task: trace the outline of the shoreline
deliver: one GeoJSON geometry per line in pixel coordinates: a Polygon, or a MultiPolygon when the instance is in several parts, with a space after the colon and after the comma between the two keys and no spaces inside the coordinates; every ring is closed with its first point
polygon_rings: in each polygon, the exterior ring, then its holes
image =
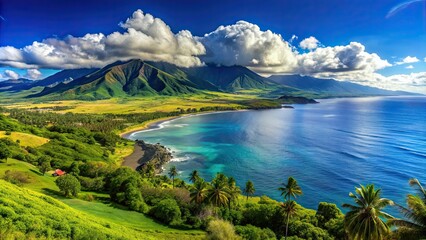
{"type": "MultiPolygon", "coordinates": [[[[194,113],[177,116],[162,118],[151,120],[144,123],[139,126],[130,127],[130,129],[119,134],[120,137],[125,139],[130,140],[135,142],[133,152],[129,155],[124,157],[121,166],[126,166],[136,170],[137,167],[140,166],[139,160],[144,153],[142,148],[136,141],[129,138],[134,133],[143,131],[159,129],[161,128],[160,125],[167,122],[182,118],[203,115],[222,113],[228,112],[249,111],[251,110],[244,109],[242,110],[238,110],[216,111],[200,113],[194,113]]],[[[173,157],[172,159],[169,161],[172,161],[173,157]]]]}
{"type": "Polygon", "coordinates": [[[150,120],[146,122],[139,125],[135,125],[134,127],[129,127],[129,129],[124,131],[120,133],[119,134],[120,137],[129,140],[132,140],[128,138],[133,134],[137,132],[140,132],[150,130],[157,129],[161,128],[159,126],[164,123],[182,118],[204,115],[223,113],[230,112],[234,112],[253,111],[249,109],[240,109],[236,110],[214,111],[209,112],[193,113],[176,116],[162,118],[150,120]]]}

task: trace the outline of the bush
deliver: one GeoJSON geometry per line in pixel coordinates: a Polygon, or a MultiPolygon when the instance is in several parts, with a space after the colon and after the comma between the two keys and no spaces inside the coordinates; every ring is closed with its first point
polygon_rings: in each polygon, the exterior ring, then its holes
{"type": "Polygon", "coordinates": [[[150,214],[154,217],[162,222],[167,224],[180,222],[181,220],[181,212],[179,207],[177,203],[174,199],[164,199],[159,202],[151,209],[150,214]]]}
{"type": "Polygon", "coordinates": [[[5,177],[4,175],[3,179],[11,183],[15,184],[19,186],[23,186],[24,184],[31,183],[31,178],[28,173],[23,172],[19,171],[12,170],[9,170],[5,171],[5,177]]]}
{"type": "Polygon", "coordinates": [[[276,236],[274,232],[268,228],[263,229],[250,225],[246,225],[248,226],[237,226],[235,227],[236,233],[245,239],[250,240],[267,240],[276,239],[276,236]]]}
{"type": "Polygon", "coordinates": [[[60,177],[55,180],[56,185],[59,187],[60,191],[64,193],[65,196],[71,196],[69,195],[77,196],[80,191],[81,187],[80,183],[77,178],[72,175],[67,174],[60,177]]]}
{"type": "Polygon", "coordinates": [[[207,229],[208,234],[207,238],[211,240],[224,240],[222,239],[230,240],[234,240],[241,239],[235,232],[234,226],[230,223],[226,221],[220,220],[216,219],[218,220],[213,220],[209,222],[207,229]]]}
{"type": "Polygon", "coordinates": [[[87,191],[102,192],[104,189],[105,182],[103,177],[93,178],[78,176],[78,179],[80,183],[83,190],[87,191]]]}

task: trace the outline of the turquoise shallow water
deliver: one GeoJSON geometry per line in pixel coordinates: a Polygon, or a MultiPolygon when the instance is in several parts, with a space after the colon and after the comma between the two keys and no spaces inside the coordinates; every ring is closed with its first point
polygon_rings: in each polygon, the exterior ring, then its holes
{"type": "Polygon", "coordinates": [[[304,193],[298,200],[304,207],[316,208],[320,201],[334,202],[339,205],[350,200],[348,194],[358,184],[373,183],[383,189],[384,196],[403,204],[407,193],[412,191],[408,184],[409,178],[416,177],[426,185],[426,97],[373,97],[369,98],[335,99],[321,100],[321,104],[307,105],[295,105],[295,109],[282,109],[218,113],[181,118],[161,124],[158,129],[134,133],[129,138],[134,139],[142,139],[151,143],[159,142],[174,150],[175,160],[167,165],[175,165],[180,172],[180,177],[186,179],[190,171],[197,169],[208,181],[218,172],[222,172],[230,176],[234,176],[241,188],[249,178],[255,183],[256,195],[264,194],[281,201],[280,193],[275,189],[290,176],[294,176],[300,184],[304,193]]]}

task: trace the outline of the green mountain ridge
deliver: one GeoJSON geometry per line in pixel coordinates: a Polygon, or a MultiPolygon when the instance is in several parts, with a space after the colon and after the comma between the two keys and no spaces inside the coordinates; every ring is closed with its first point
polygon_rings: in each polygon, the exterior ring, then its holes
{"type": "Polygon", "coordinates": [[[243,90],[258,89],[273,89],[278,87],[278,85],[269,81],[250,70],[244,67],[238,66],[229,66],[231,67],[209,65],[200,67],[185,68],[162,62],[148,62],[140,60],[131,60],[126,62],[118,62],[108,65],[101,69],[67,83],[62,82],[52,87],[45,87],[41,92],[28,96],[33,97],[49,96],[64,99],[105,99],[115,97],[138,96],[150,96],[161,95],[172,96],[197,93],[202,90],[232,92],[243,90]]]}

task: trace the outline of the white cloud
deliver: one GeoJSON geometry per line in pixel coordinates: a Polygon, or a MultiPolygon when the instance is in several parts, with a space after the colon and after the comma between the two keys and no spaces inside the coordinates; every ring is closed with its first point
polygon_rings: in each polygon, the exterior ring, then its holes
{"type": "Polygon", "coordinates": [[[300,42],[299,46],[303,49],[305,49],[312,50],[317,48],[319,43],[319,42],[315,37],[311,36],[308,38],[306,38],[300,42]]]}
{"type": "Polygon", "coordinates": [[[414,69],[414,66],[412,65],[410,65],[404,68],[408,69],[414,69]]]}
{"type": "Polygon", "coordinates": [[[403,59],[401,60],[403,61],[395,62],[396,65],[399,65],[406,64],[419,62],[420,60],[416,57],[407,56],[408,57],[406,57],[403,59]]]}
{"type": "Polygon", "coordinates": [[[236,24],[218,27],[215,31],[206,34],[198,39],[206,46],[207,54],[201,58],[207,62],[212,62],[224,65],[238,65],[249,66],[254,70],[260,72],[287,72],[293,70],[297,63],[296,54],[291,47],[280,35],[269,30],[263,31],[257,25],[244,21],[238,21],[236,24]]]}
{"type": "Polygon", "coordinates": [[[424,62],[426,62],[426,56],[424,59],[424,62]]]}
{"type": "Polygon", "coordinates": [[[381,59],[376,53],[369,53],[365,51],[365,47],[360,43],[356,42],[352,42],[348,45],[344,46],[326,47],[318,48],[311,52],[298,55],[298,67],[297,72],[303,74],[332,73],[345,72],[346,74],[349,72],[359,73],[360,72],[371,73],[386,67],[391,66],[388,61],[381,59]]]}
{"type": "Polygon", "coordinates": [[[37,69],[28,69],[27,72],[24,77],[34,80],[40,79],[42,75],[42,73],[37,69]]]}
{"type": "Polygon", "coordinates": [[[107,35],[101,33],[93,34],[87,34],[82,37],[77,37],[69,36],[63,39],[50,38],[19,49],[10,46],[0,47],[0,64],[20,68],[52,68],[57,69],[87,67],[101,67],[118,60],[126,60],[134,58],[139,58],[144,60],[163,61],[186,67],[203,64],[197,56],[205,53],[205,49],[203,45],[193,37],[189,31],[184,30],[174,34],[169,27],[161,19],[155,18],[149,14],[144,14],[141,10],[137,10],[123,23],[118,24],[126,30],[124,33],[117,32],[107,35]]]}
{"type": "Polygon", "coordinates": [[[11,70],[5,70],[4,73],[4,77],[8,79],[17,79],[19,78],[19,74],[11,70]]]}

